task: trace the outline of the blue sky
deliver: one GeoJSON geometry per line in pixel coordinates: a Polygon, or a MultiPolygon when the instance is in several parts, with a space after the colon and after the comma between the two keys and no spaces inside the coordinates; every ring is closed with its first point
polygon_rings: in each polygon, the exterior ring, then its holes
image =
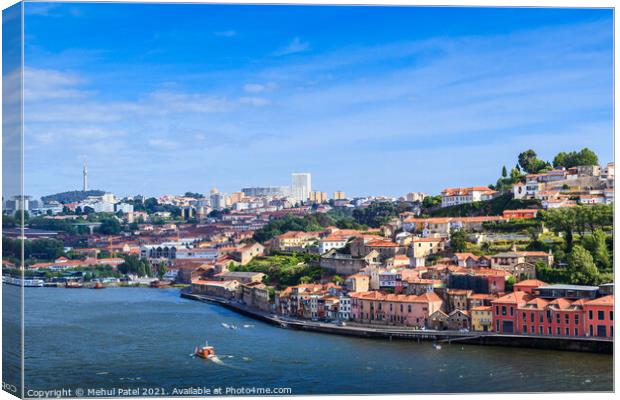
{"type": "Polygon", "coordinates": [[[549,160],[558,152],[589,147],[597,152],[602,163],[613,161],[612,10],[599,9],[563,9],[244,6],[115,4],[25,4],[25,66],[26,192],[39,195],[80,188],[82,161],[88,160],[91,186],[124,195],[206,192],[212,187],[229,192],[251,185],[289,185],[291,172],[312,172],[314,188],[328,192],[342,190],[351,195],[403,195],[410,191],[438,192],[445,187],[495,183],[504,164],[511,168],[519,151],[532,148],[549,160]]]}

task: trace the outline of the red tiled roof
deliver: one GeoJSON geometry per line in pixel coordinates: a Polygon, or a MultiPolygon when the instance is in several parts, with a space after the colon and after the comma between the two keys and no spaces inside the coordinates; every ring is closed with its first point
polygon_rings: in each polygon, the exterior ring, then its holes
{"type": "Polygon", "coordinates": [[[596,305],[609,306],[613,306],[614,304],[614,296],[612,295],[606,295],[608,296],[601,297],[593,300],[587,301],[586,300],[585,305],[596,305]]]}
{"type": "Polygon", "coordinates": [[[515,291],[517,292],[510,293],[499,298],[491,302],[494,303],[500,303],[517,304],[524,303],[532,299],[534,297],[522,291],[515,291]]]}

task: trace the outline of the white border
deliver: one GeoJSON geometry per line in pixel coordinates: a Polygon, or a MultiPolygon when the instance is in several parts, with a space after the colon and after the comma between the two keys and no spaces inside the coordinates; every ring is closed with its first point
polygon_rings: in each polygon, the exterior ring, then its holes
{"type": "MultiPolygon", "coordinates": [[[[235,0],[203,1],[171,0],[164,1],[146,0],[125,0],[121,2],[134,3],[193,3],[216,4],[286,4],[315,5],[365,5],[388,6],[392,5],[405,6],[458,6],[481,7],[518,7],[609,8],[613,8],[615,13],[616,2],[611,0],[591,0],[587,1],[579,0],[522,0],[518,1],[508,0],[501,1],[493,0],[445,0],[441,1],[427,0],[418,1],[412,0],[337,0],[333,1],[317,0],[289,0],[285,1],[235,0]]],[[[585,397],[611,399],[614,394],[597,394],[580,392],[576,393],[519,394],[480,394],[468,395],[464,394],[444,395],[415,395],[415,399],[437,399],[472,398],[494,399],[498,398],[511,400],[544,398],[545,399],[560,398],[564,400],[581,400],[585,397]]],[[[618,19],[614,16],[614,161],[619,145],[615,138],[615,134],[618,122],[615,117],[616,112],[615,97],[618,87],[615,75],[618,56],[615,50],[615,44],[618,39],[618,19]]],[[[117,3],[121,1],[66,0],[62,2],[101,3],[106,2],[117,3]]],[[[18,2],[14,0],[0,0],[2,10],[18,2]]],[[[390,395],[389,398],[401,400],[409,398],[413,395],[390,395]]],[[[5,391],[0,391],[0,399],[10,399],[15,398],[5,391]]],[[[619,373],[615,365],[616,360],[614,356],[614,383],[618,382],[619,373]]],[[[319,396],[294,396],[288,398],[301,399],[311,399],[319,396]]],[[[335,395],[330,398],[341,399],[354,398],[360,396],[341,396],[335,395]]],[[[618,249],[620,240],[616,234],[614,238],[614,248],[618,249]]],[[[614,215],[618,215],[618,203],[614,205],[614,215]]],[[[614,230],[617,231],[618,221],[614,220],[614,230]]],[[[618,271],[615,267],[615,281],[619,277],[618,271]]],[[[364,396],[378,399],[385,396],[374,396],[364,396]]],[[[31,2],[46,2],[35,0],[27,0],[31,2]]],[[[0,153],[0,171],[1,169],[1,151],[0,153]]],[[[171,399],[183,399],[178,396],[171,399]]],[[[236,399],[241,399],[242,397],[230,397],[236,399]]],[[[617,344],[614,341],[614,352],[617,344]]],[[[0,91],[2,86],[0,81],[0,91]]]]}

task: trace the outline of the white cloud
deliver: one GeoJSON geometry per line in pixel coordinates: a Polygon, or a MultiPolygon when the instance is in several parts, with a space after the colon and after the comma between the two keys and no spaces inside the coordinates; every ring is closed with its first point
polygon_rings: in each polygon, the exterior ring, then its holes
{"type": "Polygon", "coordinates": [[[239,99],[239,103],[255,106],[259,106],[257,107],[264,106],[270,104],[270,101],[267,99],[259,97],[243,97],[239,99]]]}
{"type": "Polygon", "coordinates": [[[254,83],[250,83],[246,84],[243,87],[244,91],[248,92],[249,93],[256,93],[267,92],[275,90],[277,88],[277,84],[273,82],[269,82],[265,84],[254,83]]]}
{"type": "Polygon", "coordinates": [[[164,150],[178,147],[178,142],[167,139],[161,138],[153,138],[155,139],[150,139],[149,138],[148,143],[150,146],[155,148],[164,150]]]}
{"type": "Polygon", "coordinates": [[[307,51],[310,47],[308,42],[303,42],[299,37],[295,37],[288,45],[276,51],[275,54],[276,56],[280,56],[302,52],[307,51]]]}
{"type": "Polygon", "coordinates": [[[29,68],[25,68],[24,73],[24,101],[35,101],[53,99],[82,98],[93,93],[85,90],[78,89],[77,86],[85,83],[84,79],[78,75],[72,73],[46,69],[29,68]]]}

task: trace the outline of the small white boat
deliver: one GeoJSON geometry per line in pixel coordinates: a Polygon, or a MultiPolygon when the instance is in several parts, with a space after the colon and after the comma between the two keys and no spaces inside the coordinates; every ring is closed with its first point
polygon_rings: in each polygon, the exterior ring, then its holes
{"type": "Polygon", "coordinates": [[[441,345],[434,343],[433,342],[433,347],[437,350],[441,350],[442,346],[441,348],[441,345]]]}
{"type": "Polygon", "coordinates": [[[236,325],[231,325],[230,327],[231,329],[235,329],[236,331],[237,327],[236,325]]]}
{"type": "Polygon", "coordinates": [[[246,328],[252,328],[255,326],[251,324],[244,324],[243,327],[246,328]]]}
{"type": "Polygon", "coordinates": [[[221,323],[222,326],[227,329],[230,329],[230,325],[226,323],[221,323]]]}

